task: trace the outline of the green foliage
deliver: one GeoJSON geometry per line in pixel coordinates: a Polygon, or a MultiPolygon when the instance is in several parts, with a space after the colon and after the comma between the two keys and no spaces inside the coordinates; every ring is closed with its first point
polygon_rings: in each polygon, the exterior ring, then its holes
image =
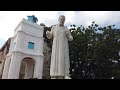
{"type": "MultiPolygon", "coordinates": [[[[71,25],[71,29],[70,30],[74,40],[69,42],[70,63],[71,64],[70,71],[71,77],[74,79],[112,79],[112,78],[116,79],[120,79],[120,57],[118,53],[120,50],[120,30],[114,28],[115,25],[103,27],[99,27],[95,22],[92,22],[92,24],[86,28],[81,25],[80,27],[76,27],[76,25],[75,24],[71,25]]],[[[49,47],[52,48],[52,40],[48,40],[45,35],[45,33],[44,33],[45,40],[48,44],[49,47]]],[[[46,30],[50,30],[52,28],[50,27],[45,27],[45,31],[46,33],[46,30]]]]}
{"type": "Polygon", "coordinates": [[[93,22],[92,23],[92,24],[86,28],[82,27],[82,26],[77,28],[76,30],[72,30],[72,28],[71,27],[71,32],[73,36],[74,40],[75,41],[69,42],[69,47],[71,66],[70,70],[71,76],[74,79],[110,79],[114,77],[114,79],[116,79],[120,78],[120,67],[119,65],[120,61],[120,57],[118,53],[120,49],[120,42],[118,42],[118,39],[120,39],[120,30],[114,29],[114,25],[101,28],[103,27],[98,27],[98,25],[93,22]],[[98,33],[101,32],[102,30],[102,33],[98,33]]]}

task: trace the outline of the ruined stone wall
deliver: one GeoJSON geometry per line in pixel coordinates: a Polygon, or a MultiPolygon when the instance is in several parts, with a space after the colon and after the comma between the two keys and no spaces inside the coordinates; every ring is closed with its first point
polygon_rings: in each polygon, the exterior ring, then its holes
{"type": "Polygon", "coordinates": [[[8,54],[11,40],[10,37],[1,48],[0,51],[0,78],[2,78],[2,75],[4,67],[6,56],[8,54]]]}
{"type": "Polygon", "coordinates": [[[43,52],[44,56],[44,60],[43,69],[43,79],[50,79],[50,61],[51,53],[51,49],[48,47],[46,42],[44,42],[43,52]]]}
{"type": "MultiPolygon", "coordinates": [[[[44,42],[43,50],[44,58],[43,70],[43,74],[42,79],[50,79],[50,61],[51,53],[51,49],[48,47],[46,42],[44,42]]],[[[1,79],[4,67],[6,56],[8,54],[10,45],[10,39],[8,39],[5,44],[4,44],[0,50],[0,79],[1,79]]]]}

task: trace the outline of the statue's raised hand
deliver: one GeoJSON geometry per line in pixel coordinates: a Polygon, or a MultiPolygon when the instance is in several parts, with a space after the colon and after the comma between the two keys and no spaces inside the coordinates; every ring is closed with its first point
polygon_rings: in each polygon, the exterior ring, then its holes
{"type": "Polygon", "coordinates": [[[46,35],[50,35],[50,31],[46,31],[46,35]]]}

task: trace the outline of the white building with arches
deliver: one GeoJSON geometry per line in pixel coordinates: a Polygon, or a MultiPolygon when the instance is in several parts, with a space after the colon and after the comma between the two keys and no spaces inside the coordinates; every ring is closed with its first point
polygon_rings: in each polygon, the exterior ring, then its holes
{"type": "Polygon", "coordinates": [[[42,79],[43,65],[44,56],[43,53],[43,45],[44,41],[43,34],[44,30],[43,27],[37,24],[34,16],[30,16],[27,21],[26,19],[22,19],[14,31],[14,36],[12,37],[11,38],[10,46],[8,54],[7,54],[4,66],[2,77],[2,79],[28,79],[33,78],[42,79]]]}

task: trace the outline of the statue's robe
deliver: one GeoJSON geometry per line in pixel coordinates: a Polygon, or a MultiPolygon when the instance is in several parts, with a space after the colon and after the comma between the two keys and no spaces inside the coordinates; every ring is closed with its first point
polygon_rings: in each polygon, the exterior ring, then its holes
{"type": "Polygon", "coordinates": [[[69,29],[67,27],[63,26],[55,25],[57,26],[53,26],[49,35],[47,35],[48,39],[51,39],[53,37],[52,53],[51,58],[50,73],[51,76],[62,76],[69,75],[70,62],[69,57],[69,51],[68,40],[71,41],[73,40],[73,38],[71,34],[69,29]]]}

